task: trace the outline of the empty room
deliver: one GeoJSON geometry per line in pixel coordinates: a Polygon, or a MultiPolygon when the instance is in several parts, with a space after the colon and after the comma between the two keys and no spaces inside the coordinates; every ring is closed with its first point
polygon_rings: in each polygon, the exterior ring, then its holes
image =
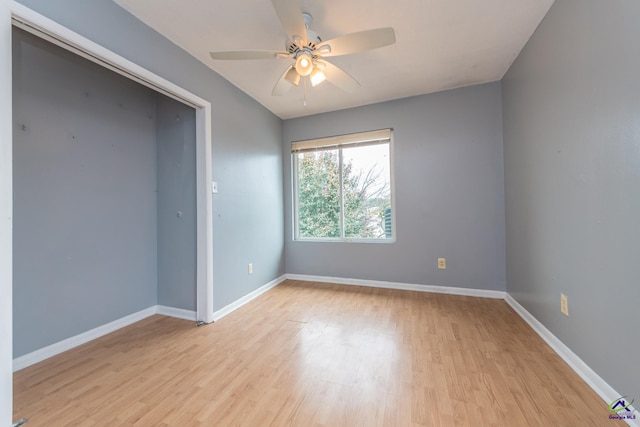
{"type": "Polygon", "coordinates": [[[363,1],[276,0],[224,2],[161,0],[0,0],[0,74],[0,408],[0,426],[639,426],[640,372],[638,365],[640,201],[640,3],[634,0],[363,1]]]}

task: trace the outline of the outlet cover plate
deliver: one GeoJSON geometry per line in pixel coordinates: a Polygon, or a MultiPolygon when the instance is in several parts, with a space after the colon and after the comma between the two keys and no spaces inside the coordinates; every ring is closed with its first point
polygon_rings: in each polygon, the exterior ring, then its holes
{"type": "Polygon", "coordinates": [[[565,315],[565,316],[569,316],[568,305],[568,299],[566,295],[561,293],[561,313],[565,315]]]}

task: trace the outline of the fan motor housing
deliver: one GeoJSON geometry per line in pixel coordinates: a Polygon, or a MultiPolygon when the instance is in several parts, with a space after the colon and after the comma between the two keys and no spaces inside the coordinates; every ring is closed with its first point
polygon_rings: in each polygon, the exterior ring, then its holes
{"type": "Polygon", "coordinates": [[[312,51],[315,50],[316,46],[322,42],[322,40],[318,34],[312,30],[307,29],[307,43],[308,44],[304,45],[302,40],[299,40],[299,44],[295,41],[287,39],[285,46],[285,48],[290,54],[294,55],[298,52],[306,48],[312,51]]]}

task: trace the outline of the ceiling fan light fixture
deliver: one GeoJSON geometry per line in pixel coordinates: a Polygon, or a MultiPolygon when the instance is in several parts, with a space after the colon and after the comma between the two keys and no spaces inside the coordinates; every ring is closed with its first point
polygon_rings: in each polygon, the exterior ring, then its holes
{"type": "Polygon", "coordinates": [[[298,86],[301,78],[297,71],[294,67],[290,67],[290,68],[287,72],[284,77],[285,80],[292,84],[296,86],[298,86]]]}
{"type": "Polygon", "coordinates": [[[317,67],[315,67],[311,73],[310,76],[311,83],[313,87],[314,87],[320,84],[326,80],[326,75],[317,67]]]}
{"type": "Polygon", "coordinates": [[[297,57],[296,61],[295,68],[299,75],[303,76],[307,76],[311,74],[314,68],[313,62],[311,56],[307,53],[303,53],[297,57]]]}
{"type": "Polygon", "coordinates": [[[298,4],[302,0],[270,0],[287,35],[284,50],[279,51],[255,50],[209,52],[213,60],[236,60],[281,59],[285,58],[289,60],[288,68],[284,71],[271,92],[272,96],[280,96],[286,93],[291,86],[299,86],[302,79],[306,100],[307,80],[303,77],[309,77],[309,83],[314,87],[328,80],[336,87],[349,93],[354,92],[361,86],[356,80],[344,71],[325,59],[330,57],[354,54],[390,45],[396,42],[395,33],[392,27],[379,28],[347,34],[325,41],[314,31],[309,28],[312,21],[311,15],[302,11],[298,4]]]}

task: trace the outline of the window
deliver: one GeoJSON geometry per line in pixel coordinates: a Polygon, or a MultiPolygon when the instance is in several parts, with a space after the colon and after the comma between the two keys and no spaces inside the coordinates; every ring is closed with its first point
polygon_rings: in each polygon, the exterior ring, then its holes
{"type": "Polygon", "coordinates": [[[326,138],[293,142],[292,149],[294,196],[294,235],[296,240],[373,241],[390,241],[394,236],[392,212],[391,149],[392,129],[381,130],[326,138]]]}

